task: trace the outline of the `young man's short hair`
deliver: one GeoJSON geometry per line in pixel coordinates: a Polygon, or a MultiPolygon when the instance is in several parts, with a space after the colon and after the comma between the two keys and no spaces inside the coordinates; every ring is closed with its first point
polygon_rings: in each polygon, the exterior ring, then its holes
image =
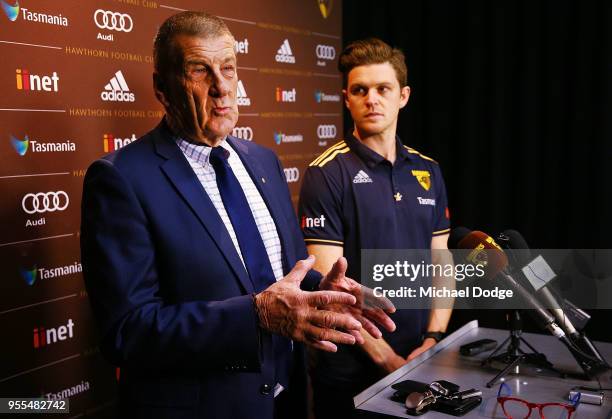
{"type": "Polygon", "coordinates": [[[354,41],[347,46],[339,57],[338,67],[343,76],[343,86],[347,88],[348,76],[349,72],[354,68],[358,66],[377,64],[388,62],[394,69],[401,88],[407,85],[407,69],[403,52],[397,48],[393,48],[383,41],[377,38],[369,38],[367,39],[354,41]]]}

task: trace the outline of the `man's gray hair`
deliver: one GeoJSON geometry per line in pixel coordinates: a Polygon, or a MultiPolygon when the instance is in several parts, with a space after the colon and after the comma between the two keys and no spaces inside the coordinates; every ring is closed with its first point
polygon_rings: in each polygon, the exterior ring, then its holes
{"type": "Polygon", "coordinates": [[[200,37],[207,39],[219,37],[225,35],[233,36],[226,24],[221,18],[204,12],[190,11],[184,11],[170,17],[163,22],[158,31],[155,38],[153,51],[155,71],[163,78],[167,75],[169,71],[177,68],[177,58],[174,52],[174,40],[177,35],[184,35],[200,37]]]}

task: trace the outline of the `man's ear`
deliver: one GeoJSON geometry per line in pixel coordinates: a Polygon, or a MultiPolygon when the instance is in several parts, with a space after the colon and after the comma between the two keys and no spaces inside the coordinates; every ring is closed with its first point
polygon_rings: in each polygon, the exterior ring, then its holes
{"type": "Polygon", "coordinates": [[[409,86],[404,86],[400,91],[400,108],[401,108],[405,107],[408,102],[411,90],[409,86]]]}
{"type": "Polygon", "coordinates": [[[347,109],[349,108],[348,101],[348,96],[347,89],[342,89],[342,92],[345,105],[347,108],[347,109]]]}
{"type": "Polygon", "coordinates": [[[158,100],[164,107],[164,108],[168,108],[170,104],[167,98],[167,94],[166,87],[165,83],[162,77],[157,72],[153,72],[153,86],[155,95],[158,100]]]}

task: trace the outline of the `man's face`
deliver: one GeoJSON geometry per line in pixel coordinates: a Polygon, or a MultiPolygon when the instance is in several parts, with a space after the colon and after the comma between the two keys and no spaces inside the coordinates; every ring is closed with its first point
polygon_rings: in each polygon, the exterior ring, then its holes
{"type": "Polygon", "coordinates": [[[387,131],[396,127],[399,110],[405,106],[408,100],[410,91],[409,87],[400,88],[395,71],[390,63],[386,63],[357,66],[348,73],[347,89],[343,90],[346,105],[350,112],[360,137],[382,134],[387,131]]]}
{"type": "Polygon", "coordinates": [[[170,120],[171,127],[192,140],[203,142],[209,145],[215,145],[232,131],[238,120],[238,110],[236,100],[237,83],[238,81],[233,37],[226,35],[209,39],[179,34],[174,40],[175,56],[178,67],[160,83],[160,76],[156,75],[156,95],[165,107],[170,120]]]}

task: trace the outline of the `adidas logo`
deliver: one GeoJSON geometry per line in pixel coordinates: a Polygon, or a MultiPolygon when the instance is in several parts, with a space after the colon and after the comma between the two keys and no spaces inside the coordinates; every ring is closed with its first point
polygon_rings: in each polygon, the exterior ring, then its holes
{"type": "Polygon", "coordinates": [[[288,39],[285,39],[278,50],[275,58],[276,62],[288,63],[295,64],[295,58],[293,55],[288,39]]]}
{"type": "Polygon", "coordinates": [[[134,93],[131,93],[126,81],[121,71],[119,69],[115,74],[108,84],[104,88],[105,90],[101,94],[101,98],[103,101],[120,102],[135,102],[135,97],[134,93]]]}
{"type": "Polygon", "coordinates": [[[373,183],[372,179],[369,177],[367,173],[362,170],[360,170],[355,176],[353,180],[353,183],[357,184],[358,183],[373,183]]]}
{"type": "Polygon", "coordinates": [[[244,86],[241,80],[238,81],[237,90],[237,105],[242,106],[249,106],[251,105],[251,101],[247,94],[244,86]]]}

